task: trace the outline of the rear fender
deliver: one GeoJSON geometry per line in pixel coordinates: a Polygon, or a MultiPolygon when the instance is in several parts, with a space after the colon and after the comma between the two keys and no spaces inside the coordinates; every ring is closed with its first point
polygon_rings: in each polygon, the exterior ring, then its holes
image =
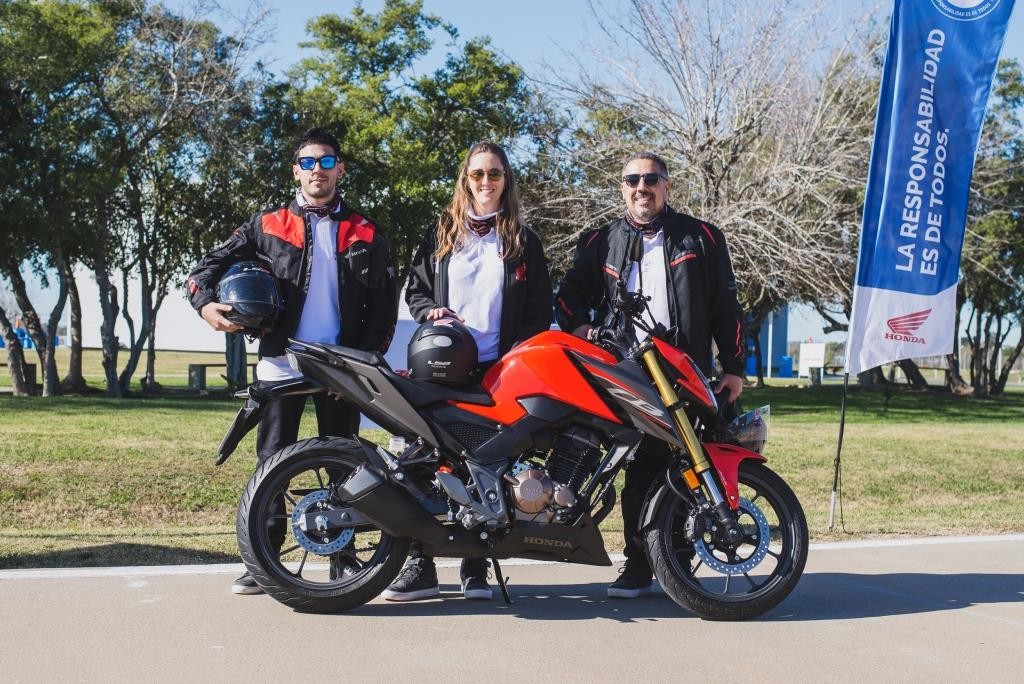
{"type": "MultiPolygon", "coordinates": [[[[719,480],[724,487],[726,499],[732,509],[737,510],[739,505],[738,470],[742,461],[749,459],[763,462],[767,459],[760,454],[736,445],[716,443],[705,443],[704,447],[719,476],[719,480]]],[[[669,496],[678,496],[675,491],[685,491],[686,487],[682,480],[677,464],[672,464],[664,471],[661,477],[656,479],[648,493],[641,518],[641,530],[646,529],[654,523],[654,517],[662,501],[669,496]]]]}
{"type": "Polygon", "coordinates": [[[301,377],[275,382],[265,382],[259,385],[250,385],[248,389],[235,394],[236,398],[246,400],[234,419],[221,443],[215,464],[219,466],[225,462],[234,451],[242,438],[258,425],[267,405],[279,397],[289,396],[309,395],[327,391],[323,385],[307,377],[301,377]]]}

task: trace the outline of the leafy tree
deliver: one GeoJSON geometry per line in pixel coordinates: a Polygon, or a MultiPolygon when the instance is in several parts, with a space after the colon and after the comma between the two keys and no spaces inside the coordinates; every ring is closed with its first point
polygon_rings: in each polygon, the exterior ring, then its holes
{"type": "Polygon", "coordinates": [[[312,38],[305,46],[317,49],[318,55],[302,60],[289,76],[293,85],[286,97],[304,125],[321,125],[336,131],[346,159],[345,196],[353,205],[375,219],[385,229],[402,279],[424,229],[433,224],[451,195],[455,176],[464,153],[474,141],[489,138],[505,144],[516,143],[531,130],[530,92],[521,68],[499,57],[484,38],[461,43],[456,29],[436,16],[423,14],[421,1],[387,0],[378,14],[367,13],[358,3],[348,18],[329,14],[312,20],[307,26],[312,38]],[[442,66],[427,75],[417,76],[416,67],[434,45],[432,35],[439,31],[450,45],[442,66]]]}
{"type": "Polygon", "coordinates": [[[1021,140],[1020,108],[1024,103],[1024,76],[1017,60],[1003,60],[998,66],[993,88],[993,96],[981,138],[975,172],[972,180],[970,212],[962,262],[961,305],[970,304],[967,326],[968,342],[971,350],[970,385],[975,396],[997,395],[1003,393],[1011,368],[1024,349],[1024,245],[1024,144],[1021,140]],[[999,357],[1014,329],[1021,337],[999,365],[999,357]]]}
{"type": "Polygon", "coordinates": [[[101,334],[107,394],[120,396],[128,389],[145,343],[150,342],[150,371],[152,367],[152,335],[160,305],[171,287],[177,286],[189,248],[190,219],[179,212],[182,188],[189,185],[194,166],[192,159],[203,152],[204,137],[216,130],[225,111],[235,102],[246,98],[250,85],[240,77],[252,39],[244,28],[237,37],[224,34],[210,22],[172,13],[160,5],[133,4],[116,61],[91,85],[90,94],[100,126],[95,152],[99,163],[113,182],[94,195],[97,234],[88,260],[99,286],[103,319],[101,334]],[[119,342],[114,333],[118,312],[125,317],[130,333],[128,361],[118,375],[117,364],[119,342]],[[129,306],[128,279],[137,274],[140,285],[137,328],[129,306]],[[116,271],[122,278],[120,298],[111,276],[116,271]]]}
{"type": "Polygon", "coordinates": [[[87,89],[104,65],[113,58],[114,27],[125,3],[85,4],[45,0],[37,3],[18,0],[0,5],[0,73],[0,121],[4,126],[0,144],[0,173],[4,180],[0,201],[6,220],[0,228],[5,246],[0,268],[10,281],[25,324],[34,341],[43,370],[43,391],[46,396],[58,392],[57,370],[53,353],[53,339],[67,296],[72,265],[85,244],[86,235],[75,222],[80,184],[91,164],[89,142],[96,125],[89,119],[87,89]],[[58,292],[58,300],[44,324],[29,299],[20,268],[30,262],[40,274],[54,274],[58,292]]]}

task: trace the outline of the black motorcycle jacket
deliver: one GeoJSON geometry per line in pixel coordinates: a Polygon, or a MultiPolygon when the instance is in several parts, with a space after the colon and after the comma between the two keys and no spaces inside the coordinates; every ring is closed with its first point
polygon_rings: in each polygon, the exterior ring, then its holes
{"type": "MultiPolygon", "coordinates": [[[[540,238],[531,229],[524,227],[523,251],[518,258],[506,260],[499,337],[499,354],[503,355],[515,344],[550,328],[552,318],[551,314],[552,286],[540,238]]],[[[439,260],[435,258],[436,244],[436,227],[427,230],[414,258],[406,291],[406,300],[411,314],[417,322],[423,322],[431,309],[449,306],[448,287],[448,256],[439,260]]]]}
{"type": "MultiPolygon", "coordinates": [[[[735,279],[723,233],[716,227],[667,207],[664,217],[659,219],[665,238],[665,270],[670,282],[668,289],[671,330],[675,338],[668,341],[689,354],[705,374],[711,375],[712,338],[718,347],[718,358],[725,373],[743,377],[744,345],[742,330],[742,311],[737,299],[735,279]]],[[[632,240],[640,239],[639,232],[630,227],[624,219],[618,219],[605,227],[582,234],[578,244],[573,265],[562,280],[555,301],[555,316],[560,328],[571,333],[582,325],[595,322],[608,325],[613,321],[610,306],[619,278],[628,279],[631,266],[628,261],[632,240]]]]}
{"type": "MultiPolygon", "coordinates": [[[[222,275],[232,264],[242,260],[259,259],[266,262],[278,281],[284,301],[284,312],[272,331],[260,338],[259,358],[282,355],[297,328],[309,286],[312,236],[309,221],[303,214],[297,202],[293,200],[288,207],[267,210],[253,216],[197,264],[188,277],[187,287],[190,303],[198,312],[208,303],[216,301],[217,285],[222,275]]],[[[367,351],[386,351],[393,335],[397,317],[397,297],[395,273],[388,244],[373,222],[352,210],[342,202],[330,218],[338,222],[338,291],[341,326],[340,345],[367,351]]]]}

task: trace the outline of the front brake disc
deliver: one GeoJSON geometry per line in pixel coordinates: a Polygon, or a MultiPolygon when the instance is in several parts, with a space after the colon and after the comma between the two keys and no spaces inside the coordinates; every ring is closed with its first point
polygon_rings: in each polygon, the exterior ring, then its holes
{"type": "MultiPolygon", "coordinates": [[[[771,540],[769,524],[763,512],[749,500],[741,497],[738,514],[748,514],[755,522],[757,530],[756,543],[752,543],[749,536],[739,548],[743,549],[753,547],[752,552],[744,557],[733,560],[728,559],[725,547],[719,548],[709,527],[704,534],[696,537],[693,542],[696,554],[706,566],[722,574],[729,575],[745,574],[759,565],[766,555],[771,540]]],[[[733,552],[739,549],[728,549],[733,552]]]]}

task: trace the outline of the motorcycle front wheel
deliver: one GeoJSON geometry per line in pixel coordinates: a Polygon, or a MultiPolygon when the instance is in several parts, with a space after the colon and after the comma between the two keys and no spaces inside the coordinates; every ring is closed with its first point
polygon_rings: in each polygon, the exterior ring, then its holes
{"type": "Polygon", "coordinates": [[[302,441],[281,450],[259,465],[240,499],[236,523],[239,551],[247,569],[260,586],[273,598],[302,612],[327,613],[341,612],[364,604],[379,595],[397,575],[408,553],[410,539],[394,538],[373,525],[365,525],[318,530],[304,529],[300,522],[325,511],[343,509],[343,505],[331,500],[332,487],[345,480],[366,458],[362,446],[354,440],[334,437],[322,437],[302,441]]]}
{"type": "Polygon", "coordinates": [[[737,521],[745,537],[739,545],[723,543],[712,515],[698,511],[691,500],[671,493],[662,499],[645,534],[645,539],[654,572],[665,592],[677,603],[707,620],[742,620],[757,617],[778,605],[796,587],[807,559],[808,532],[804,513],[795,495],[783,479],[758,461],[744,461],[739,468],[740,507],[737,513],[737,521]]]}

